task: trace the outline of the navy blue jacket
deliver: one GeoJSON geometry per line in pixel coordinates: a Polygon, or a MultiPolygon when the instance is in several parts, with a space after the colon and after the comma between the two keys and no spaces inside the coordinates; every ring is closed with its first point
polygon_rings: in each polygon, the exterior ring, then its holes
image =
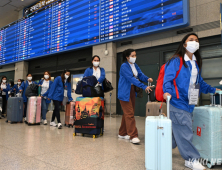
{"type": "MultiPolygon", "coordinates": [[[[166,64],[165,69],[165,73],[163,85],[163,89],[164,93],[168,93],[172,95],[172,98],[170,102],[173,106],[179,109],[185,110],[186,111],[192,113],[195,106],[196,105],[189,105],[188,93],[190,81],[192,66],[190,62],[186,60],[186,63],[188,67],[187,68],[183,65],[179,74],[176,80],[176,82],[179,94],[179,99],[177,99],[176,94],[175,87],[173,83],[173,81],[176,76],[177,71],[179,70],[180,62],[180,58],[178,57],[176,58],[171,60],[170,65],[166,64]]],[[[206,93],[204,94],[211,93],[215,93],[216,89],[205,83],[200,73],[197,77],[197,81],[199,82],[200,86],[200,93],[206,93]]],[[[196,66],[199,73],[199,68],[196,62],[196,66]]]]}
{"type": "MultiPolygon", "coordinates": [[[[22,95],[23,99],[23,102],[27,102],[27,97],[25,96],[25,92],[27,88],[29,85],[28,80],[27,80],[23,82],[19,88],[19,90],[22,90],[23,91],[22,95]]],[[[34,81],[32,81],[32,84],[38,84],[34,81]]]]}
{"type": "Polygon", "coordinates": [[[126,62],[122,64],[120,70],[120,76],[118,86],[118,99],[122,101],[126,101],[129,102],[130,98],[131,84],[132,84],[143,89],[144,90],[148,87],[139,81],[141,81],[147,83],[149,78],[145,75],[143,73],[137,64],[135,64],[136,69],[138,73],[138,76],[139,80],[138,80],[135,78],[131,69],[131,67],[128,62],[126,62]]]}
{"type": "Polygon", "coordinates": [[[58,76],[54,81],[51,87],[50,88],[48,95],[48,98],[53,100],[62,101],[63,101],[64,95],[64,86],[67,88],[67,92],[68,100],[71,101],[73,100],[71,96],[71,83],[67,82],[66,81],[65,85],[63,85],[62,79],[61,76],[58,76]]]}
{"type": "MultiPolygon", "coordinates": [[[[46,103],[51,103],[51,100],[48,100],[49,96],[48,98],[49,91],[53,83],[53,82],[49,80],[49,88],[48,89],[42,96],[47,98],[46,103]]],[[[40,81],[39,84],[40,85],[42,85],[44,80],[44,79],[40,81]]]]}

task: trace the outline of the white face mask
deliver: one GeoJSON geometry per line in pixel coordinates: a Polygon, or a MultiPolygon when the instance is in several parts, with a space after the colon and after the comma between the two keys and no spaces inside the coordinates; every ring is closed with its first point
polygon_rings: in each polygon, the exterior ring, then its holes
{"type": "Polygon", "coordinates": [[[22,82],[18,82],[18,85],[22,84],[20,83],[22,82]]]}
{"type": "Polygon", "coordinates": [[[93,66],[98,67],[100,63],[101,62],[93,62],[93,66]]]}
{"type": "Polygon", "coordinates": [[[49,75],[44,75],[45,80],[46,79],[49,79],[49,75]]]}
{"type": "Polygon", "coordinates": [[[6,80],[2,80],[3,83],[6,83],[6,80]]]}
{"type": "Polygon", "coordinates": [[[135,58],[131,57],[130,56],[129,62],[134,64],[136,61],[136,56],[135,58]]]}
{"type": "Polygon", "coordinates": [[[27,77],[27,78],[29,81],[32,80],[32,77],[27,77]]]}
{"type": "Polygon", "coordinates": [[[188,42],[187,43],[187,48],[186,46],[187,51],[189,51],[191,53],[195,53],[199,48],[199,43],[195,41],[190,41],[188,42]]]}
{"type": "Polygon", "coordinates": [[[69,77],[69,76],[65,74],[65,78],[68,79],[69,77]]]}

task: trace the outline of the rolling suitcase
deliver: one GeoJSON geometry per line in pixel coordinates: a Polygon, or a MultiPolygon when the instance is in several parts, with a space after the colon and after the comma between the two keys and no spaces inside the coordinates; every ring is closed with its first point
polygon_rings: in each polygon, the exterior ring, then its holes
{"type": "Polygon", "coordinates": [[[7,121],[9,121],[11,123],[19,123],[17,122],[22,123],[23,121],[23,98],[21,97],[10,97],[9,99],[8,97],[7,112],[7,121]]]}
{"type": "Polygon", "coordinates": [[[69,126],[68,127],[72,126],[73,127],[74,126],[74,122],[75,108],[75,102],[71,102],[68,104],[66,104],[65,120],[65,126],[69,126]]]}
{"type": "Polygon", "coordinates": [[[40,125],[41,119],[41,97],[37,97],[33,96],[35,97],[29,97],[28,99],[27,114],[27,124],[30,125],[40,125]]]}
{"type": "Polygon", "coordinates": [[[167,109],[168,117],[164,117],[163,115],[157,116],[149,116],[146,118],[145,129],[145,166],[146,170],[172,170],[172,123],[170,119],[169,118],[169,101],[170,99],[168,97],[167,105],[167,109]]]}
{"type": "MultiPolygon", "coordinates": [[[[215,97],[212,93],[211,95],[214,100],[212,100],[212,104],[208,106],[195,107],[194,111],[193,112],[193,130],[194,134],[193,139],[193,143],[199,152],[201,157],[204,161],[208,162],[207,163],[208,168],[211,168],[219,162],[219,164],[221,163],[222,153],[222,109],[220,104],[219,106],[215,105],[215,97]]],[[[219,93],[221,98],[222,91],[220,91],[216,92],[219,93]]],[[[220,99],[220,103],[221,105],[221,100],[220,99]]]]}
{"type": "MultiPolygon", "coordinates": [[[[152,93],[154,94],[154,91],[152,91],[148,96],[148,101],[146,105],[146,116],[159,116],[161,114],[165,114],[163,115],[167,116],[167,107],[165,102],[151,102],[151,100],[149,98],[154,95],[152,95],[150,94],[152,93]]],[[[152,85],[148,83],[148,86],[152,85]]]]}
{"type": "Polygon", "coordinates": [[[77,97],[75,105],[75,121],[74,126],[75,124],[75,130],[73,135],[76,135],[76,133],[82,133],[82,135],[86,134],[93,135],[93,138],[98,137],[96,136],[100,134],[101,136],[103,135],[104,121],[104,99],[99,97],[89,98],[91,97],[77,97]]]}

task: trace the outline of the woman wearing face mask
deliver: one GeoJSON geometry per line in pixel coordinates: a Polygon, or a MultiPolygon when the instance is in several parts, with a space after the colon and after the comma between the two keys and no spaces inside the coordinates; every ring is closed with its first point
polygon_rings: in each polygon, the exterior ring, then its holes
{"type": "Polygon", "coordinates": [[[98,84],[95,86],[98,88],[100,88],[100,90],[103,94],[103,96],[99,96],[102,97],[104,97],[103,86],[102,85],[105,78],[105,72],[104,68],[99,67],[100,63],[100,57],[97,55],[96,55],[92,57],[92,67],[90,67],[86,69],[83,77],[86,77],[94,75],[97,79],[98,80],[98,84]]]}
{"type": "Polygon", "coordinates": [[[185,36],[181,42],[175,54],[167,63],[165,67],[165,74],[163,86],[164,96],[166,100],[168,95],[171,97],[170,106],[170,117],[172,121],[173,138],[172,139],[172,147],[174,148],[178,147],[179,151],[181,155],[185,160],[185,166],[191,169],[200,170],[206,170],[198,161],[200,157],[199,153],[192,143],[193,136],[192,125],[192,113],[197,102],[198,98],[193,98],[191,94],[197,93],[197,97],[201,93],[215,93],[216,89],[204,82],[201,76],[202,61],[201,56],[199,50],[199,40],[197,34],[192,33],[185,36]],[[175,87],[173,82],[179,69],[181,61],[183,63],[182,67],[176,80],[176,84],[178,89],[178,93],[176,93],[175,87]]]}
{"type": "Polygon", "coordinates": [[[24,81],[19,88],[19,91],[24,93],[22,93],[22,94],[24,105],[24,115],[23,116],[25,121],[26,121],[26,117],[27,103],[28,100],[26,96],[25,97],[25,92],[27,88],[30,84],[38,84],[34,81],[32,81],[32,76],[29,72],[27,75],[27,79],[26,82],[24,81]]]}
{"type": "Polygon", "coordinates": [[[18,79],[17,83],[18,84],[14,85],[14,91],[17,93],[15,94],[19,93],[19,87],[20,87],[22,82],[21,79],[18,79]]]}
{"type": "Polygon", "coordinates": [[[48,97],[49,92],[51,85],[52,87],[53,82],[51,80],[51,75],[49,71],[45,71],[44,74],[44,79],[39,82],[39,86],[41,86],[41,95],[42,99],[41,108],[41,112],[44,126],[45,125],[47,125],[46,114],[48,110],[49,103],[51,103],[51,101],[48,97]]]}
{"type": "Polygon", "coordinates": [[[123,62],[125,62],[121,65],[120,72],[120,76],[118,86],[118,98],[120,101],[121,106],[123,110],[122,122],[119,130],[119,134],[118,137],[124,139],[130,139],[130,143],[131,142],[135,144],[140,142],[139,138],[138,137],[138,133],[134,116],[135,104],[135,99],[136,95],[135,90],[135,86],[141,88],[147,92],[149,92],[150,88],[142,83],[140,81],[148,83],[149,80],[149,82],[153,82],[153,78],[148,78],[147,76],[143,74],[139,67],[135,62],[136,62],[136,51],[132,49],[128,49],[123,52],[123,62]]]}
{"type": "Polygon", "coordinates": [[[7,78],[6,76],[2,76],[1,83],[1,87],[2,101],[2,113],[1,113],[2,115],[0,115],[0,119],[5,117],[3,115],[4,114],[6,114],[6,110],[8,97],[8,91],[10,90],[10,86],[11,85],[7,84],[7,78]]]}
{"type": "Polygon", "coordinates": [[[56,78],[53,83],[50,89],[49,90],[48,98],[52,100],[53,100],[54,106],[55,106],[52,117],[50,124],[50,126],[52,126],[56,127],[57,125],[54,121],[56,116],[58,124],[58,129],[61,129],[62,127],[62,125],[60,119],[60,107],[64,97],[68,97],[68,102],[70,102],[73,100],[71,96],[71,80],[70,71],[68,70],[64,70],[61,76],[56,77],[56,78]]]}

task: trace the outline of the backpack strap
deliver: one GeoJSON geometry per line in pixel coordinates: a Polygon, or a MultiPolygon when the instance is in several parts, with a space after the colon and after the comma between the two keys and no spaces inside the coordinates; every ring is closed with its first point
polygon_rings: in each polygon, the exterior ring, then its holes
{"type": "Polygon", "coordinates": [[[183,65],[183,60],[181,56],[180,59],[180,64],[179,69],[176,74],[176,76],[173,81],[175,88],[177,99],[179,99],[179,94],[176,82],[176,78],[177,78],[181,70],[183,65]]]}

